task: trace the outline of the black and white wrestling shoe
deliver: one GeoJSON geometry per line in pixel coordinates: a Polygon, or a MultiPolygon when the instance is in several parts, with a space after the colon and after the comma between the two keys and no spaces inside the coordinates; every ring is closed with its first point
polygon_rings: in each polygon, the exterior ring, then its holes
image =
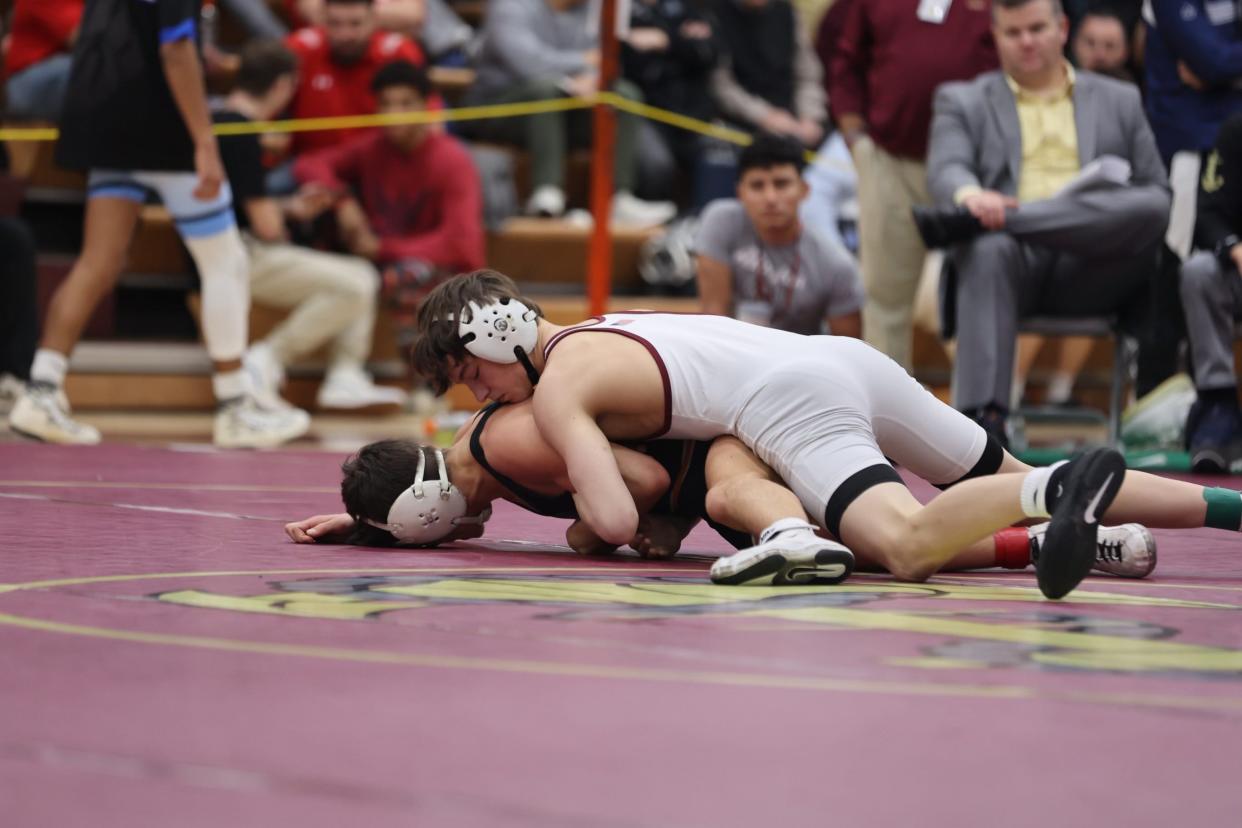
{"type": "Polygon", "coordinates": [[[1111,448],[1095,448],[1078,455],[1061,469],[1057,469],[1047,485],[1052,491],[1043,494],[1051,506],[1051,518],[1043,538],[1036,566],[1037,581],[1042,594],[1051,599],[1062,598],[1076,587],[1096,564],[1100,518],[1111,504],[1122,484],[1126,471],[1125,460],[1119,452],[1111,448]]]}
{"type": "Polygon", "coordinates": [[[795,585],[830,585],[842,582],[853,572],[855,562],[853,553],[843,545],[817,536],[813,526],[803,521],[788,519],[777,522],[763,532],[759,544],[719,559],[711,566],[711,579],[714,584],[729,585],[786,586],[795,585]]]}
{"type": "MultiPolygon", "coordinates": [[[[1157,546],[1155,538],[1148,528],[1138,523],[1129,523],[1116,526],[1100,526],[1098,530],[1095,561],[1092,567],[1092,571],[1106,573],[1117,577],[1138,579],[1145,578],[1153,572],[1157,563],[1157,546]]],[[[1028,532],[1032,562],[1037,564],[1045,539],[1048,523],[1029,527],[1028,532]]]]}

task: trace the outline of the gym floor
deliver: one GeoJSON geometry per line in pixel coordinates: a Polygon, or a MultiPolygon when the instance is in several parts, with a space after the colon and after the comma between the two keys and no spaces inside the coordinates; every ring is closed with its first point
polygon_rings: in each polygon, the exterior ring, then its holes
{"type": "Polygon", "coordinates": [[[1242,800],[1242,542],[1220,531],[1157,532],[1160,563],[1153,577],[1137,582],[1094,576],[1063,603],[1041,600],[1031,572],[992,571],[941,576],[918,586],[862,574],[835,588],[713,588],[705,574],[724,543],[700,527],[672,562],[579,558],[561,545],[564,523],[499,505],[484,540],[435,550],[383,550],[289,544],[283,521],[338,510],[340,447],[231,454],[147,432],[145,440],[78,449],[0,440],[0,798],[5,826],[494,825],[544,826],[899,825],[958,826],[1238,825],[1242,800]]]}

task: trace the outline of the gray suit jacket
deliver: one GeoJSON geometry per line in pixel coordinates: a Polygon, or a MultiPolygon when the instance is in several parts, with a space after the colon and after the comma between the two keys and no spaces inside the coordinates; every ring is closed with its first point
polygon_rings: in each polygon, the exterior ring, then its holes
{"type": "MultiPolygon", "coordinates": [[[[967,82],[952,82],[941,85],[935,95],[927,167],[930,193],[937,204],[951,205],[955,191],[968,184],[1010,195],[1017,195],[1022,159],[1021,130],[1014,96],[1001,71],[992,71],[967,82]]],[[[1156,187],[1168,194],[1167,176],[1135,86],[1088,72],[1077,70],[1073,98],[1079,158],[1083,165],[1103,154],[1114,155],[1129,161],[1132,167],[1131,187],[1156,187]]]]}

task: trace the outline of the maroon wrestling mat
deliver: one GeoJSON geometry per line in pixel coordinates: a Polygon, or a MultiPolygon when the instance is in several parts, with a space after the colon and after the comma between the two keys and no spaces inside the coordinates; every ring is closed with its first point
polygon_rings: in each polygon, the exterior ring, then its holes
{"type": "Polygon", "coordinates": [[[727,588],[707,583],[708,560],[725,547],[710,531],[696,530],[676,561],[584,560],[558,545],[564,524],[500,506],[485,542],[433,551],[388,551],[288,544],[281,522],[336,509],[339,456],[322,453],[224,453],[111,445],[89,449],[0,443],[0,823],[6,826],[479,825],[579,826],[920,825],[938,826],[1237,825],[1242,808],[1242,538],[1218,531],[1158,532],[1161,564],[1149,581],[1091,578],[1066,602],[1043,601],[1030,573],[988,572],[938,577],[920,586],[865,575],[831,588],[727,588]]]}

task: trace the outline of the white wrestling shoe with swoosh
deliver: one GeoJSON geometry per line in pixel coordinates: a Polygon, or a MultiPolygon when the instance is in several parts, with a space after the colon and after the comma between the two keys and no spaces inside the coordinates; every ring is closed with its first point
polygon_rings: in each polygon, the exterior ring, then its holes
{"type": "Polygon", "coordinates": [[[803,521],[778,521],[762,534],[759,544],[715,561],[711,568],[711,582],[722,585],[750,585],[773,586],[802,585],[828,585],[840,583],[852,573],[855,563],[853,553],[843,545],[817,536],[813,527],[803,521]]]}
{"type": "MultiPolygon", "coordinates": [[[[1155,569],[1157,561],[1157,546],[1155,538],[1147,528],[1138,523],[1128,523],[1113,527],[1100,526],[1097,535],[1095,561],[1091,568],[1094,572],[1101,572],[1124,578],[1145,578],[1155,569]]],[[[1037,562],[1048,524],[1044,523],[1028,528],[1032,562],[1037,562]]]]}

